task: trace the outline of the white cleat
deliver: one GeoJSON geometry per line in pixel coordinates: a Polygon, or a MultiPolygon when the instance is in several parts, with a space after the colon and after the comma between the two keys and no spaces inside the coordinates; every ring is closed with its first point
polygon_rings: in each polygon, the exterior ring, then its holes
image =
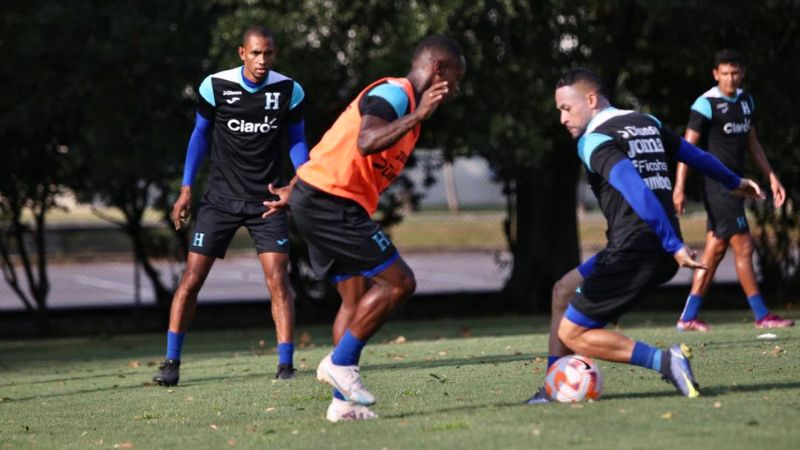
{"type": "Polygon", "coordinates": [[[378,415],[374,413],[368,408],[366,406],[340,399],[334,398],[328,408],[326,415],[326,419],[331,422],[358,420],[366,420],[378,418],[378,415]]]}
{"type": "Polygon", "coordinates": [[[317,370],[317,379],[332,386],[341,392],[347,400],[362,405],[373,405],[376,401],[375,397],[366,389],[361,380],[358,366],[341,366],[333,364],[330,353],[319,363],[317,370]]]}

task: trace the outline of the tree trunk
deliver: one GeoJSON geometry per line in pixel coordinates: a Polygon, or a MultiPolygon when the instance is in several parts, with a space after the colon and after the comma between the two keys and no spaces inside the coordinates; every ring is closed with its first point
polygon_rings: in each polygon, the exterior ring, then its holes
{"type": "Polygon", "coordinates": [[[530,173],[519,174],[514,181],[513,201],[510,205],[510,220],[506,229],[514,261],[511,275],[504,289],[504,294],[512,306],[522,311],[549,311],[552,286],[562,276],[580,263],[576,214],[576,185],[579,166],[573,153],[562,148],[548,155],[544,163],[550,170],[540,172],[540,176],[534,176],[530,173]]]}

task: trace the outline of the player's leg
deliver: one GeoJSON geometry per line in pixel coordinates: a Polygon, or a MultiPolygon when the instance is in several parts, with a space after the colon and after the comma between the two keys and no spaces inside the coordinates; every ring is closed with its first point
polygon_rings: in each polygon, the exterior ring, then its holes
{"type": "Polygon", "coordinates": [[[394,256],[379,267],[369,273],[372,285],[357,301],[349,323],[332,353],[321,362],[317,372],[319,379],[332,385],[347,399],[363,405],[369,405],[375,403],[375,397],[363,386],[358,367],[360,355],[369,338],[373,335],[402,301],[410,297],[416,287],[416,282],[412,271],[398,253],[394,253],[394,256]]]}
{"type": "Polygon", "coordinates": [[[173,297],[171,305],[169,326],[167,334],[167,346],[165,360],[160,364],[158,373],[154,377],[152,381],[160,385],[169,386],[177,385],[179,379],[179,372],[181,353],[186,331],[195,313],[198,294],[216,258],[197,253],[189,252],[187,259],[187,264],[177,289],[173,297]]]}
{"type": "Polygon", "coordinates": [[[278,358],[278,366],[275,379],[291,379],[295,377],[295,370],[293,366],[295,311],[295,305],[288,274],[289,257],[287,253],[267,252],[258,254],[268,289],[270,293],[271,313],[275,324],[278,358]]]}
{"type": "MultiPolygon", "coordinates": [[[[367,291],[370,282],[367,278],[359,276],[353,276],[337,282],[337,289],[341,297],[342,301],[333,326],[333,337],[334,347],[339,343],[355,313],[358,301],[367,291]]],[[[347,400],[344,395],[335,388],[332,388],[333,398],[326,412],[326,419],[332,422],[337,422],[343,420],[361,420],[378,418],[379,417],[365,406],[347,400]]]]}
{"type": "Polygon", "coordinates": [[[709,328],[707,324],[698,318],[699,312],[702,305],[702,300],[712,281],[715,273],[728,248],[728,240],[719,237],[712,231],[708,231],[706,238],[705,246],[702,257],[702,262],[708,269],[698,269],[694,271],[692,286],[684,308],[676,326],[679,331],[698,331],[703,332],[708,331],[709,328]]]}
{"type": "MultiPolygon", "coordinates": [[[[548,342],[548,351],[547,370],[561,357],[573,353],[558,337],[558,329],[562,318],[568,306],[570,301],[582,283],[584,278],[584,273],[589,273],[594,262],[594,257],[577,268],[570,271],[555,283],[552,291],[551,302],[551,317],[550,332],[548,342]]],[[[533,396],[526,401],[527,404],[538,404],[549,403],[550,399],[547,395],[543,385],[533,396]]]]}
{"type": "Polygon", "coordinates": [[[295,306],[293,294],[291,290],[288,272],[290,243],[289,238],[288,217],[285,212],[273,215],[265,219],[261,217],[262,205],[252,202],[247,202],[244,208],[248,215],[244,223],[255,245],[270,295],[271,312],[276,332],[276,347],[278,355],[278,363],[275,378],[281,380],[294,379],[295,371],[293,364],[294,342],[295,306]]]}
{"type": "Polygon", "coordinates": [[[754,314],[756,327],[761,328],[776,328],[794,326],[794,320],[784,319],[775,314],[770,314],[760,293],[754,271],[752,259],[754,250],[751,236],[749,232],[744,232],[735,234],[730,239],[730,243],[735,255],[735,267],[743,290],[746,295],[751,308],[754,314]]]}
{"type": "Polygon", "coordinates": [[[187,258],[187,264],[171,304],[166,356],[153,380],[157,384],[169,386],[178,384],[181,353],[186,331],[195,313],[198,294],[216,259],[223,258],[233,235],[242,223],[242,218],[238,215],[213,205],[204,197],[199,204],[195,228],[190,240],[190,251],[187,258]]]}
{"type": "Polygon", "coordinates": [[[369,279],[362,276],[353,276],[338,282],[336,285],[337,290],[340,295],[342,302],[336,316],[332,330],[334,347],[338,344],[352,320],[355,314],[358,305],[358,301],[364,296],[368,289],[369,285],[369,279]]]}
{"type": "Polygon", "coordinates": [[[671,279],[679,268],[671,254],[665,252],[632,248],[600,253],[593,269],[585,279],[580,292],[574,296],[559,325],[558,336],[566,346],[578,354],[605,360],[642,366],[658,372],[668,379],[686,396],[693,397],[698,395],[688,360],[688,347],[685,352],[680,346],[675,345],[668,349],[660,349],[643,342],[634,341],[619,333],[603,329],[608,322],[614,321],[636,304],[645,293],[671,279]]]}
{"type": "Polygon", "coordinates": [[[668,349],[660,349],[640,341],[634,341],[619,333],[602,329],[606,325],[589,317],[570,306],[561,322],[559,329],[559,336],[566,345],[578,354],[609,361],[631,364],[654,370],[673,383],[683,395],[691,398],[699,396],[688,359],[692,356],[687,347],[674,345],[668,349]]]}

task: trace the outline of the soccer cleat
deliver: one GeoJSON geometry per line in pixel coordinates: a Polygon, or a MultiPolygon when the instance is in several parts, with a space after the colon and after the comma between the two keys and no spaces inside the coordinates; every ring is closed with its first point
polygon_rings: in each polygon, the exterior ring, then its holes
{"type": "Polygon", "coordinates": [[[333,398],[331,403],[328,408],[326,414],[326,419],[331,422],[355,420],[366,420],[378,418],[377,414],[374,413],[365,406],[359,404],[344,400],[333,398]]]}
{"type": "Polygon", "coordinates": [[[697,384],[694,378],[689,361],[691,358],[691,348],[684,344],[670,346],[669,353],[670,375],[663,378],[669,381],[685,396],[691,398],[699,397],[699,392],[697,389],[697,384]]]}
{"type": "Polygon", "coordinates": [[[681,320],[678,321],[676,327],[678,331],[692,331],[705,332],[709,331],[710,327],[703,321],[698,319],[694,319],[685,321],[681,320]]]}
{"type": "Polygon", "coordinates": [[[334,387],[348,400],[363,405],[373,405],[376,401],[375,397],[366,389],[361,380],[358,366],[341,366],[333,364],[330,353],[319,364],[317,370],[317,379],[334,387]]]}
{"type": "Polygon", "coordinates": [[[178,384],[179,376],[180,360],[174,359],[165,359],[159,366],[159,372],[153,377],[152,381],[157,384],[163,386],[174,386],[178,384]]]}
{"type": "Polygon", "coordinates": [[[769,314],[762,319],[755,322],[755,328],[778,328],[791,327],[795,324],[794,320],[788,319],[784,319],[776,314],[769,314]]]}
{"type": "Polygon", "coordinates": [[[547,395],[546,390],[543,385],[531,398],[526,401],[526,404],[532,404],[530,405],[539,404],[544,404],[551,403],[552,399],[547,395]]]}
{"type": "Polygon", "coordinates": [[[282,380],[289,380],[295,378],[296,369],[294,369],[293,364],[279,364],[276,372],[275,379],[282,380]]]}

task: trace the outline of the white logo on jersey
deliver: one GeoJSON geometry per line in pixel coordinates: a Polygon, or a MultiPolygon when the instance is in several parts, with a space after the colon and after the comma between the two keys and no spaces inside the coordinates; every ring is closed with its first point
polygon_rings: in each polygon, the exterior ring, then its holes
{"type": "Polygon", "coordinates": [[[222,95],[225,96],[242,95],[242,91],[236,91],[226,90],[224,91],[223,91],[222,95]]]}
{"type": "Polygon", "coordinates": [[[748,103],[746,101],[742,101],[741,103],[743,114],[748,116],[751,114],[750,111],[748,103]]]}
{"type": "Polygon", "coordinates": [[[240,100],[240,97],[236,97],[228,99],[225,101],[229,104],[231,104],[235,103],[240,100]]]}
{"type": "Polygon", "coordinates": [[[266,92],[265,95],[266,100],[265,109],[272,110],[277,110],[279,107],[279,102],[280,92],[266,92]]]}
{"type": "Polygon", "coordinates": [[[632,159],[638,154],[653,153],[664,153],[664,148],[661,139],[653,138],[646,138],[644,139],[637,139],[628,141],[629,150],[628,153],[628,157],[632,159]]]}
{"type": "Polygon", "coordinates": [[[724,124],[723,129],[724,134],[745,133],[749,132],[750,126],[750,118],[745,118],[743,123],[729,122],[724,124]]]}
{"type": "Polygon", "coordinates": [[[622,130],[616,130],[624,139],[629,139],[630,137],[643,136],[650,136],[659,134],[657,127],[653,126],[641,127],[627,126],[622,130]]]}
{"type": "Polygon", "coordinates": [[[227,122],[227,126],[231,131],[249,133],[267,133],[274,129],[279,128],[275,124],[277,118],[270,119],[265,116],[265,122],[261,123],[249,122],[239,119],[232,119],[227,122]]]}
{"type": "Polygon", "coordinates": [[[728,103],[726,102],[721,102],[723,103],[719,103],[716,105],[717,109],[719,109],[722,114],[726,114],[728,111],[728,103]]]}

